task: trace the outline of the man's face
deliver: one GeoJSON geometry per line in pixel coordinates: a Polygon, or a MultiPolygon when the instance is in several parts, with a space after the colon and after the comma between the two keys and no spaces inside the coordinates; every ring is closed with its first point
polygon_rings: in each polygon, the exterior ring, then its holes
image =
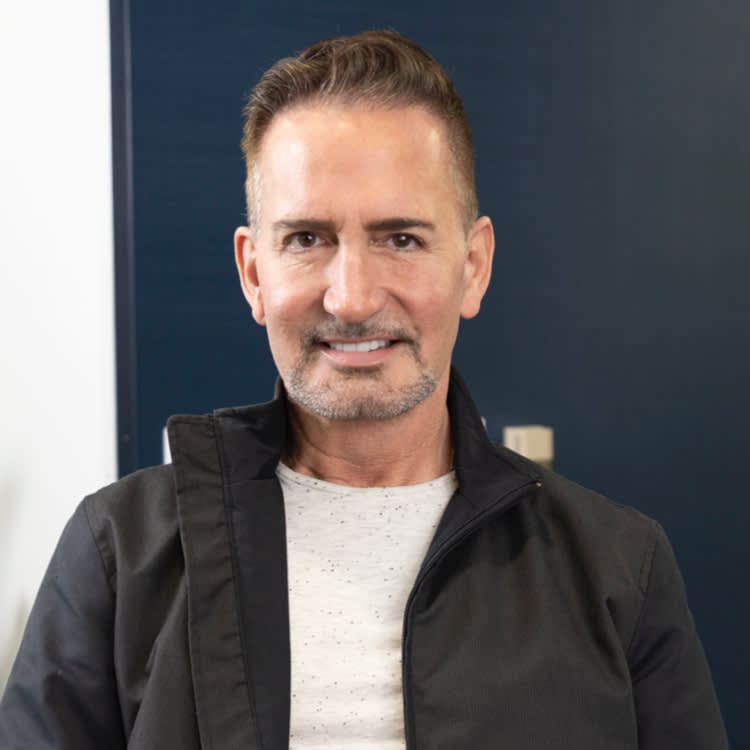
{"type": "Polygon", "coordinates": [[[297,107],[276,116],[264,137],[257,165],[259,181],[258,224],[253,234],[244,226],[235,235],[237,263],[244,291],[257,322],[266,326],[273,357],[291,400],[319,416],[334,419],[385,419],[400,415],[447,387],[450,360],[460,318],[475,316],[489,279],[493,239],[489,219],[480,219],[466,232],[449,148],[442,123],[422,108],[374,109],[319,104],[297,107]]]}

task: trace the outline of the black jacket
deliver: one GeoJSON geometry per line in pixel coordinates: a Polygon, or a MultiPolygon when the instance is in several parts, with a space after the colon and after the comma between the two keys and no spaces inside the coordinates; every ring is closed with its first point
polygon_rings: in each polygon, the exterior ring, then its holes
{"type": "MultiPolygon", "coordinates": [[[[453,374],[449,402],[459,488],[446,509],[409,597],[404,619],[403,678],[406,736],[408,750],[542,750],[720,750],[728,745],[707,664],[685,601],[684,586],[667,539],[657,524],[637,512],[611,502],[490,443],[463,383],[453,374]]],[[[65,529],[42,584],[0,708],[0,747],[4,750],[149,750],[275,750],[288,747],[290,666],[283,501],[275,470],[286,435],[286,407],[283,397],[265,405],[215,412],[212,416],[172,418],[169,427],[173,464],[137,472],[85,499],[65,529]]]]}

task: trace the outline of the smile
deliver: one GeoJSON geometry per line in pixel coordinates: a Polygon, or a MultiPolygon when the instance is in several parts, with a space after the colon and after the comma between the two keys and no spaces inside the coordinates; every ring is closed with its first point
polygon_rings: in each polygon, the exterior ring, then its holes
{"type": "Polygon", "coordinates": [[[339,342],[333,341],[325,342],[327,346],[334,350],[344,352],[368,352],[388,347],[392,344],[391,340],[373,340],[357,342],[339,342]]]}

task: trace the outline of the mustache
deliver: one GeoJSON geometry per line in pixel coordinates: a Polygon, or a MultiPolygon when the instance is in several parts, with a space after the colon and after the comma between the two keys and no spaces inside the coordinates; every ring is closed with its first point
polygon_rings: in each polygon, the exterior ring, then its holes
{"type": "Polygon", "coordinates": [[[345,339],[370,338],[396,340],[414,346],[417,338],[413,332],[397,325],[362,323],[344,323],[332,321],[315,326],[304,331],[302,335],[302,344],[307,348],[313,348],[325,340],[338,338],[345,339]]]}

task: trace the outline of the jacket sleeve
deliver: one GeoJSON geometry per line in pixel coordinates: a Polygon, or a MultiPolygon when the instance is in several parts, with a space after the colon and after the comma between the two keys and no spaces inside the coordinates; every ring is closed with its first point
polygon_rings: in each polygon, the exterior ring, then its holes
{"type": "Polygon", "coordinates": [[[644,598],[638,626],[628,651],[638,724],[640,750],[722,750],[729,746],[710,672],[687,602],[684,584],[671,547],[662,529],[657,525],[656,541],[643,570],[644,598]]]}
{"type": "Polygon", "coordinates": [[[82,503],[65,528],[43,580],[28,621],[21,645],[0,705],[0,747],[4,750],[97,750],[118,750],[125,747],[113,666],[113,641],[114,595],[109,583],[82,503]]]}

